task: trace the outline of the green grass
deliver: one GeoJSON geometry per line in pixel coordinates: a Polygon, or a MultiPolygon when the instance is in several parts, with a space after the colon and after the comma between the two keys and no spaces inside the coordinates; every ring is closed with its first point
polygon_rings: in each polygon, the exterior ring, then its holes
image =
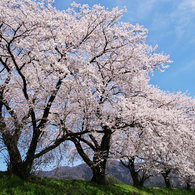
{"type": "Polygon", "coordinates": [[[116,177],[111,176],[107,176],[106,178],[106,182],[110,184],[117,184],[124,185],[124,183],[116,178],[116,177]]]}
{"type": "Polygon", "coordinates": [[[100,185],[90,182],[78,180],[71,180],[53,179],[49,178],[33,177],[28,181],[24,181],[13,175],[10,179],[5,173],[0,173],[0,195],[52,195],[92,195],[129,195],[133,194],[146,195],[154,195],[152,194],[161,195],[171,194],[174,195],[191,195],[195,194],[195,190],[190,191],[183,189],[175,189],[169,190],[165,188],[161,188],[157,189],[145,187],[139,189],[132,186],[115,184],[111,184],[104,186],[100,185]]]}

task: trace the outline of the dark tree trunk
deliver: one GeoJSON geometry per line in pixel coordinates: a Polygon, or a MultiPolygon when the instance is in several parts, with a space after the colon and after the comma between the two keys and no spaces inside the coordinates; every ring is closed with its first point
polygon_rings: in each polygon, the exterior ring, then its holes
{"type": "Polygon", "coordinates": [[[149,178],[149,176],[148,176],[143,173],[143,175],[140,180],[140,187],[143,187],[144,185],[145,180],[149,178]]]}
{"type": "Polygon", "coordinates": [[[32,167],[34,158],[33,159],[29,159],[29,160],[24,162],[24,166],[22,167],[24,167],[23,174],[23,179],[28,180],[31,174],[32,167]]]}
{"type": "MultiPolygon", "coordinates": [[[[34,159],[39,157],[50,151],[58,146],[67,139],[68,139],[67,136],[62,136],[61,138],[57,139],[55,143],[46,148],[36,155],[35,152],[37,146],[38,140],[37,141],[38,135],[37,138],[32,140],[35,142],[31,142],[31,147],[30,147],[25,160],[23,162],[19,151],[17,147],[17,144],[12,143],[14,142],[7,141],[8,139],[7,140],[3,142],[6,144],[10,159],[8,169],[10,176],[13,175],[15,175],[21,178],[21,179],[28,180],[31,174],[31,172],[33,164],[34,159]],[[11,143],[13,144],[8,144],[11,143]]],[[[4,134],[4,138],[6,137],[4,134]]]]}
{"type": "Polygon", "coordinates": [[[10,166],[9,175],[12,176],[10,175],[15,175],[21,178],[21,179],[28,180],[30,176],[32,167],[32,163],[30,163],[26,166],[25,167],[25,163],[21,162],[22,161],[17,162],[15,160],[19,159],[16,157],[13,158],[13,156],[11,161],[10,159],[10,166]],[[13,162],[14,160],[15,162],[13,162]]]}
{"type": "Polygon", "coordinates": [[[33,148],[35,150],[28,151],[28,153],[25,161],[23,161],[19,150],[17,146],[18,141],[20,136],[20,132],[16,130],[15,131],[16,133],[12,135],[11,134],[9,131],[4,131],[2,135],[4,142],[5,146],[6,145],[8,153],[9,153],[9,168],[8,166],[9,175],[15,175],[21,178],[22,179],[28,180],[31,170],[34,158],[34,155],[37,144],[37,140],[38,138],[31,141],[31,146],[33,145],[34,146],[29,148],[33,148]]]}
{"type": "Polygon", "coordinates": [[[12,149],[8,149],[8,152],[10,157],[9,168],[8,167],[9,176],[14,175],[19,176],[17,177],[23,178],[23,165],[21,157],[19,152],[17,148],[18,147],[12,149]]]}
{"type": "Polygon", "coordinates": [[[23,176],[23,164],[21,156],[17,146],[17,137],[12,136],[9,131],[4,131],[2,134],[2,135],[4,142],[4,143],[7,148],[7,149],[9,156],[9,163],[8,168],[9,176],[14,175],[16,175],[20,177],[21,179],[23,176]]]}
{"type": "Polygon", "coordinates": [[[170,179],[166,177],[167,178],[164,177],[165,182],[166,186],[166,188],[172,189],[171,188],[170,179]]]}
{"type": "Polygon", "coordinates": [[[99,184],[104,185],[106,184],[105,177],[105,170],[108,157],[110,148],[110,144],[111,134],[112,132],[106,127],[104,127],[104,130],[105,132],[100,145],[99,150],[94,152],[93,162],[93,166],[91,166],[92,172],[93,172],[93,176],[91,180],[92,181],[99,184]]]}
{"type": "Polygon", "coordinates": [[[144,183],[146,179],[141,179],[140,182],[140,187],[143,187],[144,185],[144,183]]]}
{"type": "Polygon", "coordinates": [[[140,187],[143,187],[144,186],[144,182],[153,175],[151,174],[147,174],[145,170],[143,170],[143,174],[140,180],[140,187]]]}
{"type": "Polygon", "coordinates": [[[31,170],[33,162],[33,159],[27,163],[28,162],[23,162],[19,151],[17,147],[17,146],[13,147],[7,147],[10,159],[8,170],[9,174],[9,176],[14,175],[15,175],[21,178],[22,179],[28,180],[28,179],[30,175],[31,170]]]}
{"type": "Polygon", "coordinates": [[[133,180],[133,185],[137,187],[141,187],[140,186],[139,176],[137,171],[135,171],[134,164],[134,163],[130,165],[129,168],[131,175],[131,176],[133,180]]]}
{"type": "Polygon", "coordinates": [[[126,167],[129,169],[133,182],[133,186],[140,187],[140,184],[138,172],[135,170],[134,163],[134,158],[133,157],[128,159],[128,163],[127,164],[125,163],[121,160],[121,163],[126,167]]]}
{"type": "Polygon", "coordinates": [[[187,181],[186,185],[187,183],[187,188],[190,192],[191,190],[191,186],[187,181]]]}
{"type": "Polygon", "coordinates": [[[135,159],[133,156],[132,158],[128,158],[128,163],[126,163],[121,160],[121,163],[126,167],[129,169],[133,182],[133,185],[136,187],[142,187],[144,184],[145,180],[149,178],[152,175],[147,175],[144,171],[143,169],[143,174],[139,180],[139,171],[135,170],[135,165],[134,161],[135,159]]]}
{"type": "Polygon", "coordinates": [[[23,179],[27,180],[29,179],[32,167],[35,156],[35,152],[37,147],[38,140],[41,133],[42,132],[38,129],[35,129],[33,133],[33,135],[30,146],[29,147],[26,157],[26,159],[23,164],[24,164],[23,169],[24,167],[23,174],[23,179]]]}
{"type": "Polygon", "coordinates": [[[96,183],[99,184],[104,185],[106,184],[105,177],[105,170],[109,152],[110,148],[110,144],[111,134],[112,134],[111,130],[107,129],[107,127],[104,127],[104,134],[102,138],[101,144],[99,146],[98,144],[94,137],[91,135],[90,137],[94,145],[89,142],[86,140],[79,137],[74,137],[72,136],[71,140],[73,141],[76,147],[79,154],[85,162],[91,169],[93,174],[91,181],[96,183]],[[90,161],[90,159],[84,151],[80,143],[81,141],[87,144],[94,152],[93,162],[91,159],[90,161]]]}
{"type": "Polygon", "coordinates": [[[171,189],[171,185],[170,181],[169,174],[171,170],[167,170],[163,173],[161,173],[164,179],[166,187],[167,188],[171,189]]]}
{"type": "Polygon", "coordinates": [[[107,160],[105,158],[102,162],[102,159],[98,158],[102,155],[99,155],[95,154],[93,160],[93,166],[92,164],[91,168],[93,175],[91,181],[102,185],[105,185],[106,181],[105,183],[105,172],[106,164],[107,160]]]}

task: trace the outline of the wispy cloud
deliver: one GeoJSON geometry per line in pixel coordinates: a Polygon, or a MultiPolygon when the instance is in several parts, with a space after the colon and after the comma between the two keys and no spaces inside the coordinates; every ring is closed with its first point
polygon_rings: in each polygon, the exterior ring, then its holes
{"type": "Polygon", "coordinates": [[[180,39],[184,36],[188,36],[189,34],[194,33],[195,27],[195,1],[187,0],[185,0],[178,4],[177,9],[173,11],[170,17],[171,21],[172,21],[176,24],[174,24],[175,28],[175,34],[177,35],[178,39],[180,39]]]}
{"type": "Polygon", "coordinates": [[[155,8],[155,7],[158,2],[157,0],[150,0],[146,1],[142,0],[137,2],[139,2],[139,3],[137,7],[137,17],[142,18],[148,17],[155,8]]]}
{"type": "MultiPolygon", "coordinates": [[[[127,6],[128,16],[127,20],[131,22],[136,23],[145,24],[148,29],[149,27],[149,32],[152,31],[158,36],[163,37],[172,35],[177,41],[179,43],[181,39],[189,37],[194,37],[194,39],[191,39],[191,43],[195,43],[195,36],[192,36],[192,34],[195,34],[195,0],[165,0],[161,1],[157,0],[141,0],[137,1],[128,1],[127,6]]],[[[118,1],[123,3],[125,1],[118,1]]]]}
{"type": "Polygon", "coordinates": [[[193,0],[185,0],[181,2],[179,6],[179,9],[184,10],[190,12],[195,12],[195,1],[193,0]]]}
{"type": "Polygon", "coordinates": [[[172,77],[178,76],[178,75],[189,72],[190,73],[194,71],[195,71],[195,59],[191,61],[186,64],[182,64],[184,65],[182,66],[178,69],[177,69],[172,73],[172,77]]]}

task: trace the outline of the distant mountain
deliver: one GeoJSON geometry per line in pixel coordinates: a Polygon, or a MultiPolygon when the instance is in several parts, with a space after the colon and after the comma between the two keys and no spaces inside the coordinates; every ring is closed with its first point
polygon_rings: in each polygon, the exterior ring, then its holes
{"type": "Polygon", "coordinates": [[[90,168],[85,164],[81,164],[73,167],[67,166],[60,167],[55,169],[51,171],[40,171],[37,173],[39,176],[46,177],[55,178],[66,179],[70,179],[83,180],[90,181],[92,176],[92,173],[90,168]]]}
{"type": "MultiPolygon", "coordinates": [[[[70,179],[83,180],[90,181],[92,177],[92,172],[90,168],[89,168],[87,164],[83,164],[72,167],[68,166],[66,166],[57,168],[51,171],[40,171],[37,173],[39,176],[46,177],[55,178],[66,179],[70,179]]],[[[121,163],[121,162],[114,160],[110,160],[107,164],[106,172],[106,176],[112,176],[123,182],[124,184],[131,185],[133,184],[133,182],[128,168],[124,167],[121,163]]],[[[160,175],[158,176],[152,177],[146,180],[144,184],[145,186],[156,187],[165,187],[164,178],[160,175]]],[[[185,186],[181,186],[177,178],[175,177],[176,178],[171,178],[171,183],[173,188],[182,188],[185,186]]]]}

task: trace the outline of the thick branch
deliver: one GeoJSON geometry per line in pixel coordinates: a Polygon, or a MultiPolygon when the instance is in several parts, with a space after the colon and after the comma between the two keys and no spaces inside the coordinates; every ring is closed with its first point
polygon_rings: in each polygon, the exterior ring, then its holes
{"type": "Polygon", "coordinates": [[[56,148],[57,147],[63,142],[67,140],[70,140],[67,135],[63,135],[62,137],[58,139],[51,145],[47,147],[40,152],[36,154],[35,154],[33,159],[41,157],[41,156],[50,151],[56,148]]]}
{"type": "Polygon", "coordinates": [[[77,138],[71,137],[71,139],[75,145],[75,147],[76,147],[79,154],[89,167],[93,166],[94,163],[93,163],[85,153],[82,148],[82,147],[78,141],[75,139],[77,138]]]}
{"type": "MultiPolygon", "coordinates": [[[[43,128],[43,127],[47,121],[47,117],[48,117],[51,106],[59,90],[62,83],[62,79],[59,79],[56,85],[56,89],[54,90],[52,95],[51,95],[49,99],[46,107],[44,111],[42,119],[37,128],[39,128],[37,129],[43,128]]],[[[66,74],[64,78],[65,78],[67,74],[66,74]]]]}

